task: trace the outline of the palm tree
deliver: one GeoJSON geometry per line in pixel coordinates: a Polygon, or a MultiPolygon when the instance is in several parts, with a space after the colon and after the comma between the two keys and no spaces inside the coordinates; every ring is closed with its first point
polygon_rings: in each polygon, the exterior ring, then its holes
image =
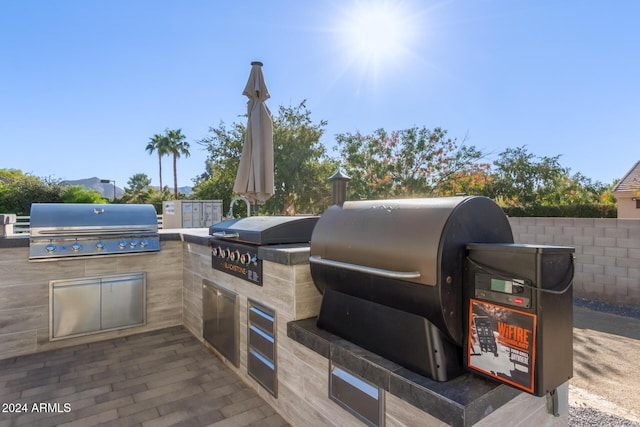
{"type": "Polygon", "coordinates": [[[162,157],[170,153],[170,151],[167,137],[159,134],[155,134],[150,140],[146,147],[146,151],[148,151],[150,155],[157,151],[159,163],[159,182],[160,188],[159,190],[161,194],[163,190],[162,175],[162,157]]]}
{"type": "Polygon", "coordinates": [[[181,133],[181,129],[173,130],[167,129],[166,132],[167,146],[169,150],[173,155],[174,186],[174,196],[177,201],[178,197],[177,172],[177,158],[184,154],[185,158],[190,156],[189,147],[190,147],[189,143],[185,141],[186,137],[181,133]]]}

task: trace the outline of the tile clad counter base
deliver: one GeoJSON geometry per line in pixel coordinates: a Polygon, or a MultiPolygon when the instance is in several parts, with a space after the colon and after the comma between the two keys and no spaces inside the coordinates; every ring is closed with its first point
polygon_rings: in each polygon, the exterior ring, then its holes
{"type": "Polygon", "coordinates": [[[99,341],[182,324],[182,243],[178,241],[163,241],[160,252],[140,255],[103,257],[88,257],[80,259],[65,259],[42,262],[28,262],[28,238],[27,243],[24,247],[1,248],[0,253],[0,359],[80,344],[99,341]],[[71,279],[132,272],[147,272],[147,325],[109,332],[49,342],[49,281],[59,279],[71,279]]]}
{"type": "Polygon", "coordinates": [[[423,426],[517,425],[521,426],[558,425],[566,425],[567,417],[555,417],[547,413],[546,398],[540,398],[523,393],[511,387],[467,373],[447,382],[438,382],[421,376],[337,336],[318,328],[315,317],[291,322],[287,326],[287,333],[290,338],[325,359],[324,371],[328,371],[328,361],[330,360],[385,390],[386,426],[413,426],[418,418],[423,426]]]}

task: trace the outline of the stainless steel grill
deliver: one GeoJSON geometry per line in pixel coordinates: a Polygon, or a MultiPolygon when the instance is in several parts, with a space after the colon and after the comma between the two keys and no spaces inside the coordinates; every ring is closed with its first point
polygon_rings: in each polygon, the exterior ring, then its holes
{"type": "Polygon", "coordinates": [[[120,255],[160,251],[160,246],[156,211],[152,205],[139,205],[127,204],[119,205],[34,203],[31,208],[30,247],[29,259],[34,261],[87,256],[120,255]]]}
{"type": "Polygon", "coordinates": [[[255,216],[229,220],[209,226],[209,234],[213,236],[209,241],[212,251],[212,268],[225,272],[248,281],[262,287],[262,261],[259,256],[258,251],[259,246],[268,245],[302,243],[308,243],[315,225],[319,217],[315,216],[255,216]]]}

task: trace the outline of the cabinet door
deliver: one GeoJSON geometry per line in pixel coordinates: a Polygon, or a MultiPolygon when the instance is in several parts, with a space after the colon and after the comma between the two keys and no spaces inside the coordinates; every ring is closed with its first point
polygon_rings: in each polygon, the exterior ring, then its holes
{"type": "Polygon", "coordinates": [[[202,204],[198,202],[193,202],[192,215],[192,227],[194,228],[198,228],[205,227],[201,224],[203,223],[202,218],[202,204]]]}
{"type": "Polygon", "coordinates": [[[52,287],[51,327],[50,338],[54,339],[74,335],[78,335],[100,331],[100,280],[66,280],[59,283],[53,282],[52,287]]]}
{"type": "Polygon", "coordinates": [[[217,339],[218,349],[228,360],[236,366],[239,366],[239,340],[237,295],[233,293],[218,290],[218,335],[217,339]]]}
{"type": "Polygon", "coordinates": [[[182,223],[181,227],[184,228],[193,228],[193,220],[194,222],[193,213],[193,203],[189,202],[190,203],[183,202],[182,205],[182,223]]]}
{"type": "Polygon", "coordinates": [[[234,293],[218,286],[207,280],[203,280],[203,337],[226,358],[237,367],[239,367],[239,319],[238,296],[234,293]]]}
{"type": "Polygon", "coordinates": [[[101,288],[102,300],[102,310],[101,323],[102,329],[110,329],[142,324],[145,322],[144,279],[143,274],[126,276],[115,278],[103,279],[101,288]]]}
{"type": "Polygon", "coordinates": [[[213,287],[213,284],[205,280],[203,283],[203,305],[202,309],[203,317],[203,338],[212,345],[216,347],[216,337],[218,333],[218,315],[217,292],[216,288],[213,287]]]}

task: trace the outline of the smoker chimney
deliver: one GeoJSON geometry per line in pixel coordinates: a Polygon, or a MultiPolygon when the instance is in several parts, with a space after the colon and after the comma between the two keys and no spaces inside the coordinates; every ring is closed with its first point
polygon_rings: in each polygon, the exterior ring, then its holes
{"type": "Polygon", "coordinates": [[[335,205],[342,206],[346,198],[346,184],[352,179],[350,177],[340,170],[339,170],[327,180],[332,183],[332,204],[335,205]]]}

